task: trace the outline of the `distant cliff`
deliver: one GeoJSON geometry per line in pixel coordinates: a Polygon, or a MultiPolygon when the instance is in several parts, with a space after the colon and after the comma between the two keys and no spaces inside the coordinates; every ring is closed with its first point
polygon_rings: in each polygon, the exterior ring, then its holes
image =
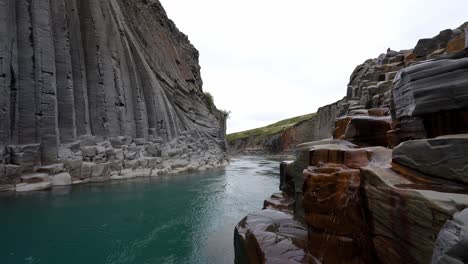
{"type": "MultiPolygon", "coordinates": [[[[203,91],[198,60],[198,52],[167,16],[158,0],[0,0],[0,158],[3,162],[0,171],[0,183],[13,185],[25,182],[19,178],[26,173],[36,173],[42,166],[54,164],[67,164],[71,161],[93,162],[88,167],[105,167],[104,173],[96,173],[107,179],[113,170],[151,168],[144,159],[157,158],[193,162],[197,156],[202,161],[193,165],[199,167],[211,162],[209,156],[218,156],[222,161],[225,148],[225,114],[217,110],[203,91]]],[[[83,175],[81,165],[58,170],[72,174],[72,180],[86,180],[91,176],[83,175]]]]}
{"type": "Polygon", "coordinates": [[[264,127],[236,133],[229,134],[227,137],[228,145],[230,154],[250,154],[273,153],[278,153],[288,151],[298,143],[315,140],[314,135],[309,132],[315,130],[316,118],[316,114],[309,114],[292,118],[286,119],[264,127]]]}
{"type": "MultiPolygon", "coordinates": [[[[465,36],[464,29],[466,25],[464,24],[458,28],[445,30],[433,38],[421,39],[413,49],[398,51],[389,50],[376,58],[367,60],[355,68],[350,77],[345,97],[332,104],[320,107],[308,124],[299,124],[288,129],[266,135],[262,134],[257,134],[246,137],[228,137],[228,144],[232,153],[243,153],[252,151],[259,152],[275,153],[292,150],[295,145],[311,141],[332,138],[336,133],[343,134],[350,116],[370,116],[379,117],[390,116],[393,83],[398,71],[425,60],[463,57],[461,53],[465,44],[465,36]],[[349,118],[341,120],[335,128],[335,121],[345,116],[349,118]],[[308,135],[298,137],[298,133],[308,135]]],[[[388,146],[394,146],[399,140],[389,141],[388,146]]],[[[387,140],[382,139],[386,142],[380,144],[387,146],[387,140]]],[[[248,133],[248,130],[240,133],[248,133]]]]}

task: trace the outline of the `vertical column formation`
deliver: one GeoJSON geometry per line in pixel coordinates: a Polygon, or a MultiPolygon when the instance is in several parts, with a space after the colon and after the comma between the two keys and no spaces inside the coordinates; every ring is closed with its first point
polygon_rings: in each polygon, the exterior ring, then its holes
{"type": "Polygon", "coordinates": [[[100,70],[100,74],[103,81],[104,95],[105,97],[103,106],[105,110],[106,121],[105,126],[107,130],[107,136],[117,136],[122,134],[121,129],[121,124],[120,120],[122,119],[121,112],[117,106],[120,105],[115,78],[117,73],[115,70],[116,67],[114,62],[118,60],[119,52],[117,43],[120,42],[120,35],[112,18],[112,14],[110,11],[109,1],[104,1],[100,0],[95,2],[95,8],[91,10],[92,12],[92,16],[95,22],[95,28],[98,39],[98,44],[100,47],[100,61],[98,62],[100,70]]]}
{"type": "Polygon", "coordinates": [[[16,1],[17,37],[18,59],[18,96],[17,107],[18,111],[16,123],[17,122],[15,134],[17,134],[18,140],[17,144],[27,144],[36,143],[36,107],[35,86],[34,63],[34,54],[32,41],[33,37],[31,15],[31,0],[25,0],[23,1],[16,1]]]}
{"type": "Polygon", "coordinates": [[[43,162],[55,161],[57,159],[59,140],[57,106],[57,94],[54,39],[52,30],[50,0],[34,0],[31,4],[33,32],[33,40],[35,72],[36,111],[36,123],[38,127],[38,136],[37,140],[42,144],[42,158],[43,162]]]}
{"type": "Polygon", "coordinates": [[[56,77],[57,85],[58,111],[58,122],[60,134],[60,143],[72,142],[76,140],[75,110],[74,107],[74,93],[71,58],[70,51],[70,44],[69,33],[67,25],[67,14],[65,8],[65,4],[64,0],[51,0],[52,13],[53,31],[55,46],[55,58],[57,78],[56,77]]]}
{"type": "Polygon", "coordinates": [[[77,136],[87,135],[91,134],[88,105],[88,100],[87,83],[85,61],[85,55],[82,44],[83,45],[78,5],[77,0],[65,0],[67,25],[69,32],[69,40],[72,69],[73,91],[76,130],[77,136]]]}
{"type": "Polygon", "coordinates": [[[101,49],[99,42],[99,37],[100,37],[96,31],[96,21],[94,20],[93,11],[99,8],[98,1],[90,0],[81,0],[79,3],[80,24],[85,58],[84,59],[86,71],[87,90],[89,111],[89,116],[92,135],[104,136],[107,135],[108,129],[106,111],[105,105],[106,106],[103,75],[103,69],[101,49]]]}
{"type": "Polygon", "coordinates": [[[10,142],[14,118],[15,111],[14,110],[16,98],[11,98],[16,96],[16,56],[16,29],[15,0],[0,0],[0,121],[0,145],[5,145],[10,142]]]}

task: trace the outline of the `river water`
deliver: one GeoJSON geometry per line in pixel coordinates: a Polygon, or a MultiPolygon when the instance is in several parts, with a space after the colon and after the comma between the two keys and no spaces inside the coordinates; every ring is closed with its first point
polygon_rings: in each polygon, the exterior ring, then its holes
{"type": "Polygon", "coordinates": [[[257,157],[244,157],[231,160],[231,165],[223,169],[211,171],[143,179],[62,188],[51,191],[11,196],[0,196],[0,263],[5,264],[21,263],[70,264],[102,263],[171,264],[182,264],[187,263],[202,264],[233,263],[234,256],[233,241],[233,231],[236,224],[249,213],[261,209],[264,199],[278,190],[279,180],[279,162],[257,157]]]}

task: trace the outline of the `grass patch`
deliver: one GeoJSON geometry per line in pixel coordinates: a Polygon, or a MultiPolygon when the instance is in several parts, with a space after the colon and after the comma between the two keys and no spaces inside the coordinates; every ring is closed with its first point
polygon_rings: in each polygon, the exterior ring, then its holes
{"type": "Polygon", "coordinates": [[[252,136],[258,136],[271,135],[279,133],[295,125],[300,122],[307,120],[313,117],[316,114],[309,114],[282,120],[273,124],[263,127],[245,131],[229,134],[227,136],[227,140],[230,141],[245,138],[252,136]]]}
{"type": "Polygon", "coordinates": [[[206,103],[207,101],[207,105],[210,112],[212,112],[212,110],[213,110],[215,106],[214,102],[214,98],[212,94],[208,92],[204,92],[206,103]]]}

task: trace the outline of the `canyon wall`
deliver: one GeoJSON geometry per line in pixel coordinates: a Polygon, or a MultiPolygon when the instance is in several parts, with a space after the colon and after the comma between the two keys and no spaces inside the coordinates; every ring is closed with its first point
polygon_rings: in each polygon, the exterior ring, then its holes
{"type": "Polygon", "coordinates": [[[332,132],[333,138],[296,145],[296,160],[282,162],[280,166],[280,192],[265,200],[263,210],[248,215],[235,227],[234,240],[236,255],[235,263],[311,263],[315,264],[352,263],[418,263],[446,264],[468,263],[468,166],[468,54],[467,29],[466,24],[455,30],[445,30],[433,38],[420,40],[414,49],[396,52],[391,50],[358,66],[351,75],[345,100],[337,106],[322,110],[325,122],[310,133],[315,134],[323,128],[323,135],[332,132]]]}
{"type": "MultiPolygon", "coordinates": [[[[195,168],[222,163],[225,158],[225,125],[226,115],[217,109],[203,92],[197,51],[167,16],[158,0],[0,0],[0,161],[0,189],[14,190],[16,184],[41,181],[46,178],[40,175],[28,177],[36,180],[24,180],[24,175],[38,172],[71,174],[72,181],[82,181],[93,177],[83,171],[94,170],[97,178],[108,178],[115,171],[142,169],[157,167],[161,170],[171,170],[171,165],[161,160],[176,161],[178,169],[188,162],[195,168]],[[61,169],[40,168],[55,165],[61,169]]],[[[48,186],[49,181],[45,180],[44,186],[48,186]]]]}

